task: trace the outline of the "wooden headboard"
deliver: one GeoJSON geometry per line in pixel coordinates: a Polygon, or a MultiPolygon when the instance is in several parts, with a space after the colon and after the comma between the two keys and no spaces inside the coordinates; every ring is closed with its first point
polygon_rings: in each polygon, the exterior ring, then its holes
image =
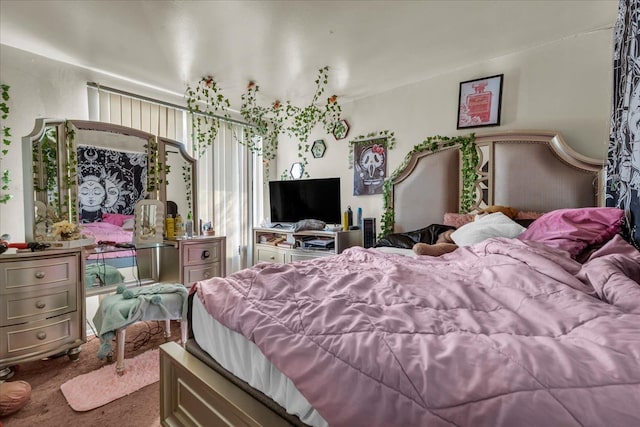
{"type": "MultiPolygon", "coordinates": [[[[556,209],[604,205],[604,192],[602,171],[604,162],[581,155],[569,147],[559,133],[550,131],[511,131],[476,135],[475,142],[478,158],[470,212],[488,205],[509,205],[521,211],[545,212],[556,209]]],[[[393,232],[404,232],[418,229],[434,223],[442,223],[445,212],[460,212],[461,191],[463,186],[461,169],[463,158],[460,145],[455,144],[435,151],[427,150],[414,153],[403,169],[394,173],[387,201],[388,209],[392,209],[394,222],[393,232]]]]}

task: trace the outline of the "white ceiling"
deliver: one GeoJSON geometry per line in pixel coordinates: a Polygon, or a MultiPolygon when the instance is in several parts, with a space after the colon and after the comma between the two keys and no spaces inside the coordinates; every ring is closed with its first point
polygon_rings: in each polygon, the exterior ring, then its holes
{"type": "Polygon", "coordinates": [[[0,43],[58,60],[142,82],[182,95],[188,83],[194,84],[204,75],[213,75],[235,108],[250,79],[259,84],[262,97],[268,101],[279,99],[301,104],[312,100],[317,70],[327,64],[330,68],[328,92],[337,94],[344,102],[368,96],[438,75],[460,67],[574,36],[614,26],[618,1],[483,1],[83,1],[26,1],[0,0],[0,43]]]}

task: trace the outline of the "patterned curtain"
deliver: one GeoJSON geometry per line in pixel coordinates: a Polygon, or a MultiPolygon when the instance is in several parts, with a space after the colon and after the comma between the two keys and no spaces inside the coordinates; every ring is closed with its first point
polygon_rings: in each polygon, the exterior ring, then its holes
{"type": "Polygon", "coordinates": [[[640,30],[640,0],[619,0],[618,17],[614,33],[613,82],[613,103],[610,134],[608,153],[606,206],[622,208],[627,212],[628,227],[626,231],[631,242],[640,249],[640,30]]]}

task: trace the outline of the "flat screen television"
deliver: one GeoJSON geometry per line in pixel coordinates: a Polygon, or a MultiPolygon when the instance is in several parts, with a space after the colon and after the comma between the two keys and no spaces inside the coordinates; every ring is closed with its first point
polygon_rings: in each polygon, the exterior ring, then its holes
{"type": "Polygon", "coordinates": [[[270,217],[271,223],[293,223],[305,219],[314,219],[322,221],[328,224],[341,224],[340,178],[324,178],[318,179],[269,181],[270,211],[270,217]]]}

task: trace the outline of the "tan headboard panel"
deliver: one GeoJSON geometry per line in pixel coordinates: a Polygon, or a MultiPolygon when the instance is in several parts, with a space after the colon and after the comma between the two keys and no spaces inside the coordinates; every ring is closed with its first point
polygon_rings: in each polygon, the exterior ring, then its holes
{"type": "MultiPolygon", "coordinates": [[[[475,193],[476,197],[472,210],[494,204],[513,206],[519,210],[543,212],[561,208],[570,208],[603,205],[602,167],[604,162],[580,155],[569,147],[557,132],[545,131],[515,131],[477,135],[475,140],[479,156],[475,193]]],[[[461,188],[461,159],[459,146],[455,145],[435,152],[425,151],[414,154],[405,169],[399,173],[393,181],[389,204],[394,212],[394,232],[400,232],[418,229],[433,223],[442,223],[445,212],[458,212],[461,188]]]]}

